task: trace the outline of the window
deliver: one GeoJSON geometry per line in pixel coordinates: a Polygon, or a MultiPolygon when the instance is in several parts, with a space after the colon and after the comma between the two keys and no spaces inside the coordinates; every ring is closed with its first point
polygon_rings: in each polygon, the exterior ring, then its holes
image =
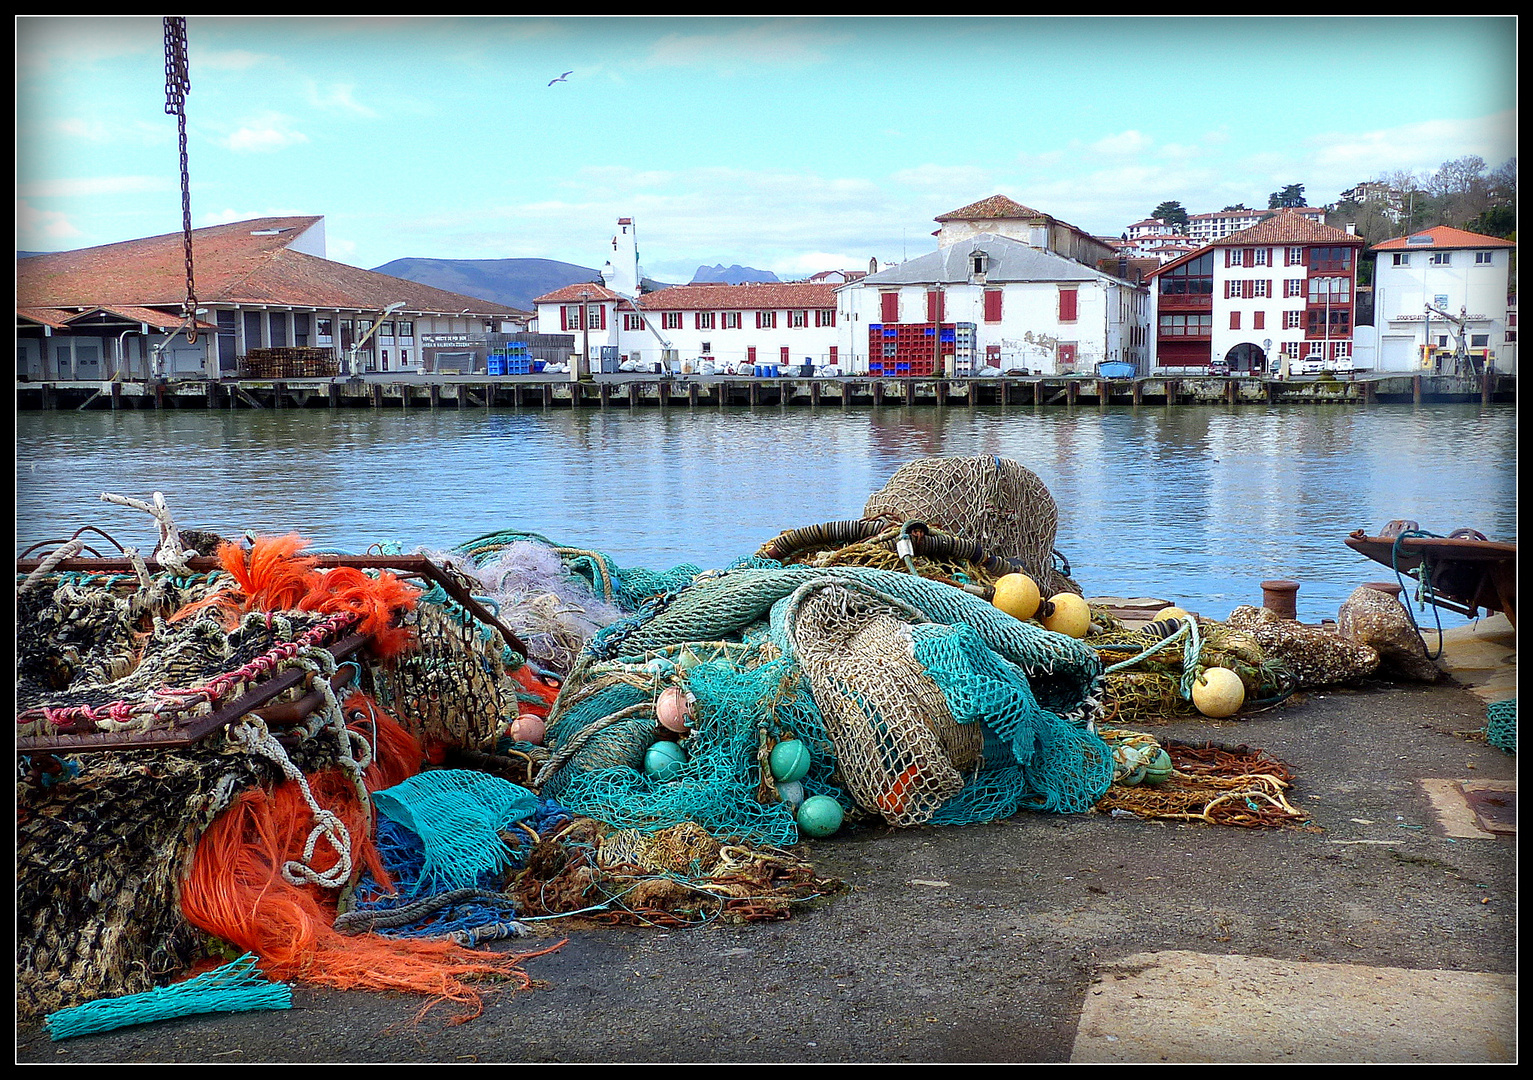
{"type": "Polygon", "coordinates": [[[633,331],[642,330],[644,326],[642,315],[635,313],[625,313],[623,317],[623,329],[626,331],[633,331]]]}
{"type": "Polygon", "coordinates": [[[1346,277],[1322,277],[1310,279],[1308,303],[1312,305],[1326,304],[1335,305],[1344,305],[1350,303],[1351,279],[1346,277]]]}
{"type": "Polygon", "coordinates": [[[1470,338],[1470,347],[1477,349],[1488,348],[1489,338],[1489,334],[1473,334],[1470,338]]]}
{"type": "Polygon", "coordinates": [[[1304,279],[1300,278],[1294,279],[1286,279],[1284,296],[1290,298],[1304,296],[1304,279]]]}
{"type": "Polygon", "coordinates": [[[775,328],[777,324],[776,315],[776,311],[758,311],[756,314],[756,325],[757,329],[766,329],[775,328]]]}
{"type": "Polygon", "coordinates": [[[561,330],[566,331],[578,331],[583,329],[581,314],[582,309],[580,305],[565,305],[560,308],[561,330]]]}
{"type": "Polygon", "coordinates": [[[1181,295],[1206,296],[1211,297],[1213,293],[1213,274],[1214,266],[1212,252],[1191,259],[1187,262],[1168,271],[1160,277],[1160,294],[1164,296],[1181,295]]]}
{"type": "Polygon", "coordinates": [[[1332,358],[1337,360],[1350,358],[1351,354],[1351,345],[1350,341],[1337,341],[1332,343],[1332,358]]]}
{"type": "Polygon", "coordinates": [[[1182,337],[1207,336],[1211,334],[1212,322],[1212,314],[1199,314],[1177,315],[1166,314],[1159,316],[1159,334],[1163,337],[1182,337]]]}
{"type": "Polygon", "coordinates": [[[808,310],[790,310],[788,313],[788,326],[791,328],[802,328],[808,326],[808,310]]]}
{"type": "Polygon", "coordinates": [[[1229,325],[1230,329],[1237,330],[1241,328],[1241,313],[1238,311],[1230,311],[1229,325]]]}
{"type": "Polygon", "coordinates": [[[938,289],[929,289],[926,294],[926,321],[940,323],[944,316],[945,301],[942,291],[938,289]]]}
{"type": "Polygon", "coordinates": [[[1451,252],[1442,251],[1444,252],[1432,252],[1430,258],[1430,264],[1438,266],[1444,266],[1451,265],[1451,252]]]}
{"type": "Polygon", "coordinates": [[[661,321],[662,329],[682,329],[682,312],[661,312],[661,321]]]}
{"type": "Polygon", "coordinates": [[[1475,253],[1475,265],[1490,265],[1493,261],[1493,253],[1490,251],[1480,251],[1475,253]]]}
{"type": "Polygon", "coordinates": [[[1392,265],[1398,267],[1408,266],[1410,263],[1410,252],[1397,252],[1392,255],[1392,265]]]}
{"type": "Polygon", "coordinates": [[[1301,342],[1295,341],[1290,341],[1282,343],[1281,351],[1283,355],[1295,359],[1300,355],[1301,342]]]}
{"type": "Polygon", "coordinates": [[[1298,329],[1302,327],[1303,323],[1303,312],[1299,310],[1284,311],[1284,329],[1298,329]]]}
{"type": "Polygon", "coordinates": [[[737,329],[741,328],[741,312],[722,312],[722,328],[727,329],[737,329]]]}
{"type": "Polygon", "coordinates": [[[897,292],[885,292],[880,295],[881,313],[881,319],[883,323],[897,323],[899,319],[899,297],[897,292]]]}
{"type": "Polygon", "coordinates": [[[836,311],[833,309],[818,309],[815,313],[815,325],[818,327],[832,327],[836,325],[836,311]]]}
{"type": "Polygon", "coordinates": [[[1257,330],[1265,329],[1265,311],[1258,310],[1254,312],[1253,316],[1252,329],[1257,330]]]}
{"type": "Polygon", "coordinates": [[[695,329],[702,330],[706,329],[710,330],[715,328],[715,313],[711,312],[697,312],[695,315],[695,329]]]}
{"type": "Polygon", "coordinates": [[[1290,246],[1286,248],[1285,265],[1290,266],[1294,266],[1303,265],[1303,253],[1304,249],[1300,246],[1290,246]]]}
{"type": "Polygon", "coordinates": [[[1251,251],[1252,258],[1249,265],[1256,266],[1264,266],[1268,265],[1269,248],[1258,248],[1251,251]]]}
{"type": "Polygon", "coordinates": [[[785,367],[789,365],[790,361],[790,356],[789,347],[783,345],[780,349],[780,364],[785,367]]]}
{"type": "Polygon", "coordinates": [[[413,320],[402,320],[397,324],[398,336],[402,339],[413,339],[414,333],[413,320]]]}
{"type": "Polygon", "coordinates": [[[711,342],[707,341],[701,342],[700,351],[702,355],[706,356],[712,354],[711,342]]]}
{"type": "Polygon", "coordinates": [[[757,361],[757,350],[755,346],[748,346],[746,351],[747,353],[747,362],[754,366],[757,361]]]}
{"type": "Polygon", "coordinates": [[[1344,246],[1323,246],[1309,249],[1309,259],[1308,264],[1312,272],[1335,273],[1347,271],[1352,266],[1352,248],[1344,246]]]}
{"type": "Polygon", "coordinates": [[[1308,311],[1307,337],[1332,337],[1349,336],[1351,328],[1350,322],[1351,312],[1346,308],[1329,310],[1329,323],[1326,319],[1327,312],[1325,309],[1313,308],[1308,311]]]}
{"type": "Polygon", "coordinates": [[[984,321],[989,322],[1000,322],[1002,318],[1002,289],[986,289],[984,293],[984,321]]]}
{"type": "Polygon", "coordinates": [[[1234,248],[1226,249],[1226,267],[1240,267],[1244,265],[1243,258],[1244,253],[1242,249],[1234,248]]]}
{"type": "Polygon", "coordinates": [[[1061,288],[1059,292],[1059,322],[1071,322],[1076,321],[1078,314],[1078,290],[1061,288]]]}
{"type": "Polygon", "coordinates": [[[603,304],[588,305],[587,312],[588,326],[594,330],[606,330],[605,314],[606,310],[603,304]]]}
{"type": "MultiPolygon", "coordinates": [[[[333,344],[334,326],[334,319],[326,317],[316,318],[316,335],[318,344],[323,345],[333,344]]],[[[220,329],[223,330],[223,312],[220,312],[220,329]]],[[[229,330],[232,330],[232,322],[229,330]]]]}
{"type": "Polygon", "coordinates": [[[833,345],[829,347],[829,364],[834,365],[838,364],[839,350],[838,346],[833,345]]]}

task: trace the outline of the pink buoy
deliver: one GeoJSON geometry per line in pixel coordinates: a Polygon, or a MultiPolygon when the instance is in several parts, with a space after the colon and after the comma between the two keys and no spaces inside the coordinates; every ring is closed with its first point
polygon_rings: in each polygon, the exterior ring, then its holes
{"type": "Polygon", "coordinates": [[[542,746],[546,736],[546,723],[540,718],[530,714],[520,714],[510,727],[510,734],[513,740],[542,746]]]}
{"type": "Polygon", "coordinates": [[[661,726],[670,731],[681,734],[687,731],[691,711],[689,698],[685,691],[678,687],[668,687],[659,695],[656,705],[656,716],[661,726]]]}

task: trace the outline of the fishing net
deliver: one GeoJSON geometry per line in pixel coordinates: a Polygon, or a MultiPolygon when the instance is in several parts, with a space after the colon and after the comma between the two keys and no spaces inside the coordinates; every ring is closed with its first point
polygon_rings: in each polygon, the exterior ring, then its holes
{"type": "Polygon", "coordinates": [[[1301,688],[1353,681],[1371,674],[1380,666],[1380,653],[1372,646],[1344,638],[1325,630],[1280,617],[1269,609],[1242,605],[1234,609],[1227,620],[1228,624],[1247,633],[1269,657],[1281,662],[1291,672],[1301,688]]]}
{"type": "MultiPolygon", "coordinates": [[[[1262,828],[1304,825],[1310,817],[1287,799],[1295,778],[1288,766],[1262,750],[1243,745],[1231,747],[1210,743],[1194,745],[1168,740],[1162,744],[1174,767],[1168,778],[1157,784],[1128,785],[1116,782],[1096,805],[1096,810],[1117,816],[1127,814],[1150,819],[1204,822],[1217,825],[1262,828]]],[[[1104,731],[1104,736],[1116,744],[1136,741],[1133,733],[1104,731]]]]}
{"type": "Polygon", "coordinates": [[[1516,749],[1517,719],[1516,698],[1490,703],[1487,708],[1486,738],[1488,743],[1508,752],[1515,753],[1516,749]]]}
{"type": "Polygon", "coordinates": [[[1055,568],[1053,551],[1058,519],[1056,502],[1038,476],[1013,460],[989,456],[962,458],[925,458],[906,463],[864,504],[863,519],[882,518],[896,522],[919,521],[975,541],[988,553],[1019,561],[1020,570],[1038,582],[1045,597],[1062,592],[1082,592],[1065,571],[1055,568]]]}
{"type": "Polygon", "coordinates": [[[530,917],[578,913],[601,923],[646,926],[687,927],[709,922],[742,923],[789,918],[794,907],[843,890],[843,882],[818,875],[808,861],[778,847],[721,841],[693,821],[654,831],[623,829],[582,816],[536,846],[512,889],[519,907],[530,917]]]}
{"type": "Polygon", "coordinates": [[[655,831],[693,820],[712,833],[782,846],[797,841],[795,818],[763,763],[777,742],[798,738],[810,748],[811,768],[802,781],[806,794],[831,794],[850,812],[901,824],[987,820],[1027,807],[1062,811],[1085,810],[1111,780],[1111,755],[1088,728],[1097,706],[1101,668],[1094,653],[1079,642],[1014,619],[967,592],[910,575],[860,567],[826,569],[755,562],[706,575],[597,633],[550,713],[551,758],[541,788],[575,811],[627,828],[655,831]],[[657,737],[656,703],[668,686],[681,689],[692,703],[691,725],[680,743],[686,758],[674,779],[644,773],[645,754],[657,737]]]}

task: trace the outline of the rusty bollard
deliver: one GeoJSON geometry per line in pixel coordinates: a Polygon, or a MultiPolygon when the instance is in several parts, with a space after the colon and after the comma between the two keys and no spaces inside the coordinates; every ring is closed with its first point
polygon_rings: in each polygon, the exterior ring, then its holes
{"type": "Polygon", "coordinates": [[[1262,607],[1272,611],[1280,618],[1288,620],[1297,620],[1296,594],[1300,586],[1300,582],[1286,579],[1274,579],[1261,582],[1263,597],[1262,607]]]}

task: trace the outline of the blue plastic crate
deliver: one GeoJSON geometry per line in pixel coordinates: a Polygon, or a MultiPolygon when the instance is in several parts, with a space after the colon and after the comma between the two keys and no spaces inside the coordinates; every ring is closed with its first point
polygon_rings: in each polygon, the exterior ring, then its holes
{"type": "Polygon", "coordinates": [[[492,376],[502,376],[506,374],[506,359],[504,356],[492,355],[487,358],[487,375],[492,376]]]}

